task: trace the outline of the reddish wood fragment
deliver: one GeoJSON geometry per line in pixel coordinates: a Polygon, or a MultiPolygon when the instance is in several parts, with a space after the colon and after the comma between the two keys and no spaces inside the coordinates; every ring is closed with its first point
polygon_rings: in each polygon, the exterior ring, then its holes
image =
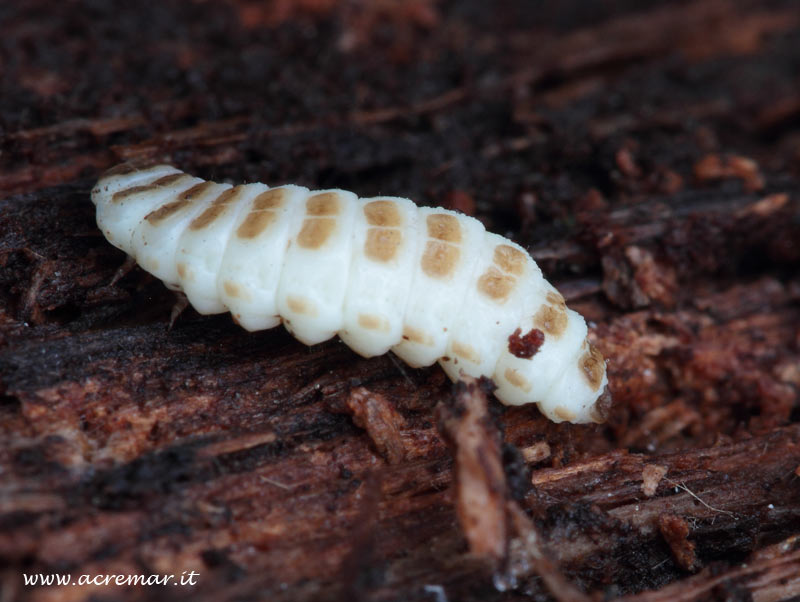
{"type": "Polygon", "coordinates": [[[685,570],[692,571],[696,563],[695,551],[695,544],[688,540],[689,528],[688,522],[683,518],[670,514],[666,514],[659,517],[658,524],[660,532],[669,545],[676,563],[685,570]]]}
{"type": "Polygon", "coordinates": [[[789,200],[789,196],[784,193],[776,193],[765,197],[741,209],[737,213],[737,217],[750,217],[765,218],[778,211],[784,207],[789,200]]]}
{"type": "Polygon", "coordinates": [[[762,189],[765,184],[757,163],[750,158],[739,156],[723,156],[712,154],[704,157],[695,164],[694,169],[695,177],[702,182],[730,178],[737,178],[742,180],[747,190],[754,191],[762,189]]]}
{"type": "Polygon", "coordinates": [[[636,178],[640,177],[642,173],[634,158],[630,148],[623,147],[617,151],[615,157],[617,166],[624,175],[630,178],[636,178]]]}
{"type": "Polygon", "coordinates": [[[502,591],[516,584],[520,577],[536,574],[542,578],[550,592],[557,600],[582,602],[589,599],[566,579],[545,552],[543,539],[531,520],[517,502],[511,499],[501,457],[500,434],[488,412],[488,398],[481,385],[482,381],[468,378],[456,384],[454,398],[450,404],[440,404],[437,408],[439,428],[453,450],[455,462],[456,509],[461,527],[469,543],[471,553],[490,563],[496,570],[495,585],[502,591]]]}
{"type": "Polygon", "coordinates": [[[576,209],[580,211],[601,211],[608,208],[608,202],[600,191],[595,188],[590,188],[583,196],[578,199],[576,209]]]}
{"type": "Polygon", "coordinates": [[[646,464],[642,470],[642,492],[648,497],[652,497],[656,492],[658,486],[667,471],[666,467],[654,464],[646,464]]]}
{"type": "Polygon", "coordinates": [[[550,457],[551,453],[550,447],[546,441],[541,441],[527,447],[521,448],[520,451],[527,464],[535,464],[543,461],[550,457]]]}
{"type": "Polygon", "coordinates": [[[400,432],[406,427],[404,418],[384,396],[373,392],[363,387],[359,387],[351,391],[345,402],[345,408],[353,416],[353,420],[356,425],[366,430],[374,446],[389,464],[397,464],[403,461],[406,455],[406,449],[400,432]]]}
{"type": "Polygon", "coordinates": [[[658,262],[651,252],[644,248],[633,245],[625,249],[626,257],[633,267],[635,281],[644,296],[668,306],[674,305],[675,295],[678,287],[676,270],[664,262],[658,262]]]}
{"type": "Polygon", "coordinates": [[[440,405],[437,411],[440,430],[454,450],[455,466],[456,509],[462,529],[469,543],[472,553],[497,565],[506,557],[508,544],[507,532],[506,502],[508,491],[502,462],[499,434],[488,413],[486,396],[474,378],[456,384],[456,392],[451,405],[440,405]]]}
{"type": "Polygon", "coordinates": [[[655,175],[655,181],[656,189],[663,194],[672,195],[676,194],[684,188],[684,178],[678,173],[671,169],[662,167],[658,169],[655,175]]]}

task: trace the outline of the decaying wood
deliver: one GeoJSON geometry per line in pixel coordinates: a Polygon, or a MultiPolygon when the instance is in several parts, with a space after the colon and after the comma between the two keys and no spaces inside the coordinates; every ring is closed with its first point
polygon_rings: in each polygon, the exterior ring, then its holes
{"type": "Polygon", "coordinates": [[[0,2],[0,574],[0,600],[176,599],[393,600],[787,600],[800,595],[800,303],[800,133],[796,67],[800,60],[800,20],[792,0],[586,3],[311,0],[129,3],[20,1],[0,2]],[[533,407],[504,408],[472,382],[453,388],[439,368],[410,369],[392,356],[360,359],[336,339],[307,349],[280,330],[247,334],[225,315],[203,317],[186,310],[168,328],[175,297],[106,243],[96,226],[88,192],[100,172],[123,160],[169,162],[206,178],[347,188],[361,195],[394,194],[467,212],[529,248],[547,275],[590,323],[591,338],[607,358],[613,402],[606,425],[553,425],[533,407]],[[198,572],[197,587],[25,587],[22,573],[141,574],[198,572]]]}
{"type": "Polygon", "coordinates": [[[456,489],[455,504],[457,514],[472,553],[495,564],[496,568],[508,557],[509,529],[506,505],[510,497],[501,455],[501,440],[498,431],[490,421],[486,396],[479,389],[478,383],[472,378],[458,383],[452,406],[440,406],[440,416],[441,430],[449,440],[454,452],[454,468],[456,489]]]}
{"type": "Polygon", "coordinates": [[[405,446],[401,432],[406,426],[405,421],[402,416],[383,395],[373,393],[363,387],[358,387],[350,392],[340,409],[335,403],[330,406],[333,411],[338,410],[353,416],[353,421],[358,427],[365,429],[377,451],[384,457],[389,464],[397,464],[405,460],[405,446]]]}
{"type": "Polygon", "coordinates": [[[491,389],[489,381],[481,383],[466,376],[463,381],[457,383],[452,404],[439,404],[437,410],[441,430],[453,451],[454,459],[454,487],[455,507],[461,528],[469,544],[470,553],[485,561],[495,571],[494,584],[501,591],[518,586],[518,579],[534,574],[541,578],[551,594],[558,600],[589,600],[563,576],[551,562],[542,546],[542,536],[511,494],[505,474],[501,449],[501,436],[489,416],[487,394],[482,388],[491,389]]]}
{"type": "Polygon", "coordinates": [[[657,592],[647,592],[634,596],[622,598],[626,602],[658,602],[679,599],[689,601],[711,599],[750,599],[760,602],[767,602],[796,599],[800,592],[800,575],[797,570],[797,563],[800,558],[797,537],[794,536],[786,540],[763,548],[738,567],[719,573],[706,569],[698,575],[668,586],[657,592]]]}

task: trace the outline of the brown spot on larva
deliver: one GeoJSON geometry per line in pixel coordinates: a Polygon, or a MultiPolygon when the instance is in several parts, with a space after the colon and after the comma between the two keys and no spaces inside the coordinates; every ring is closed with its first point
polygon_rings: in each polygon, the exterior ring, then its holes
{"type": "Polygon", "coordinates": [[[270,226],[277,218],[279,214],[269,209],[281,207],[285,199],[282,191],[276,190],[271,190],[263,193],[256,198],[251,210],[237,229],[236,236],[242,239],[252,239],[258,236],[270,226]]]}
{"type": "Polygon", "coordinates": [[[459,243],[462,239],[461,230],[458,218],[456,216],[447,214],[431,214],[426,217],[428,237],[451,243],[459,243]]]}
{"type": "Polygon", "coordinates": [[[410,326],[405,326],[403,330],[403,339],[415,343],[422,345],[429,346],[433,345],[433,338],[426,333],[410,326]]]}
{"type": "Polygon", "coordinates": [[[398,251],[402,243],[402,231],[393,229],[387,229],[371,228],[367,231],[367,235],[364,247],[364,252],[367,257],[375,261],[383,262],[387,262],[394,258],[398,251]]]}
{"type": "Polygon", "coordinates": [[[383,317],[371,314],[358,314],[358,324],[363,328],[369,330],[379,330],[385,332],[389,332],[389,322],[383,317]]]}
{"type": "Polygon", "coordinates": [[[521,335],[521,329],[517,328],[508,338],[508,352],[520,359],[530,359],[538,352],[545,339],[544,333],[538,329],[532,329],[522,337],[521,335]]]}
{"type": "Polygon", "coordinates": [[[493,261],[499,268],[505,272],[519,276],[523,274],[526,261],[526,255],[517,249],[509,245],[498,245],[494,251],[493,261]]]}
{"type": "Polygon", "coordinates": [[[312,302],[302,297],[288,296],[287,299],[287,307],[293,312],[297,314],[311,315],[312,316],[317,314],[316,310],[312,302]]]}
{"type": "Polygon", "coordinates": [[[241,192],[243,187],[238,186],[226,190],[219,195],[203,212],[190,223],[189,230],[199,230],[208,226],[225,213],[227,209],[241,192]]]}
{"type": "Polygon", "coordinates": [[[551,304],[562,308],[566,308],[566,304],[564,298],[560,293],[549,291],[546,296],[547,302],[551,304]]]}
{"type": "Polygon", "coordinates": [[[368,203],[364,206],[363,211],[367,221],[371,226],[392,227],[398,227],[402,226],[402,216],[395,203],[387,200],[380,200],[368,203]]]}
{"type": "Polygon", "coordinates": [[[119,191],[112,196],[112,202],[120,202],[134,195],[150,192],[162,187],[173,184],[180,180],[192,178],[186,174],[180,173],[173,174],[160,178],[148,185],[136,186],[119,191]]]}
{"type": "Polygon", "coordinates": [[[480,356],[476,350],[471,345],[459,342],[454,342],[452,345],[452,349],[454,354],[475,364],[479,364],[481,360],[480,356]]]}
{"type": "Polygon", "coordinates": [[[240,238],[245,239],[250,239],[254,238],[263,232],[270,224],[276,220],[277,216],[274,212],[263,211],[261,212],[251,212],[237,229],[236,235],[240,238]]]}
{"type": "Polygon", "coordinates": [[[180,211],[191,204],[191,201],[187,199],[180,199],[180,200],[169,202],[149,213],[145,218],[149,222],[154,225],[156,225],[171,216],[180,211]]]}
{"type": "Polygon", "coordinates": [[[315,195],[309,198],[306,202],[306,214],[309,216],[335,216],[339,214],[341,210],[341,202],[340,197],[335,193],[329,192],[315,195]]]}
{"type": "Polygon", "coordinates": [[[308,249],[318,249],[323,246],[333,233],[336,227],[336,219],[330,218],[317,218],[315,219],[305,219],[301,229],[297,237],[297,243],[302,247],[308,249]]]}
{"type": "Polygon", "coordinates": [[[186,264],[182,262],[178,262],[176,268],[177,268],[177,272],[180,278],[185,279],[187,274],[187,268],[186,264]]]}
{"type": "Polygon", "coordinates": [[[516,284],[516,279],[510,276],[505,275],[494,267],[490,267],[478,280],[477,287],[480,292],[497,302],[502,303],[506,301],[516,284]]]}
{"type": "Polygon", "coordinates": [[[568,315],[562,306],[555,307],[548,305],[543,305],[534,317],[534,325],[549,335],[558,338],[563,334],[567,327],[568,321],[568,315]]]}
{"type": "Polygon", "coordinates": [[[514,369],[509,368],[504,371],[505,378],[511,385],[524,391],[525,392],[529,392],[531,389],[531,384],[524,378],[514,369]]]}
{"type": "Polygon", "coordinates": [[[223,286],[224,290],[227,295],[232,298],[238,298],[242,296],[241,291],[239,287],[236,283],[229,281],[224,281],[223,286]]]}
{"type": "Polygon", "coordinates": [[[158,187],[151,185],[136,186],[119,191],[115,193],[112,197],[112,202],[117,203],[122,201],[130,197],[141,193],[145,193],[153,190],[158,187]]]}
{"type": "Polygon", "coordinates": [[[566,408],[562,406],[557,406],[552,412],[559,418],[566,421],[573,421],[577,416],[575,413],[566,408]]]}
{"type": "Polygon", "coordinates": [[[285,188],[275,188],[260,193],[254,200],[252,208],[252,212],[278,209],[284,206],[286,202],[287,192],[285,188]]]}
{"type": "Polygon", "coordinates": [[[184,200],[191,201],[195,200],[198,196],[202,196],[205,192],[216,185],[214,182],[206,181],[197,184],[182,192],[178,197],[179,200],[184,200]]]}
{"type": "Polygon", "coordinates": [[[168,186],[177,182],[181,180],[192,178],[188,174],[182,173],[173,173],[175,174],[170,174],[157,179],[151,185],[155,187],[159,187],[168,186]]]}
{"type": "Polygon", "coordinates": [[[599,389],[602,382],[605,371],[605,362],[602,353],[597,350],[590,342],[588,354],[586,353],[580,358],[579,362],[582,372],[590,386],[595,391],[599,389]]]}
{"type": "Polygon", "coordinates": [[[443,278],[455,271],[457,265],[460,257],[460,252],[459,248],[445,243],[428,241],[425,250],[421,260],[421,266],[424,273],[430,277],[435,278],[443,278]]]}

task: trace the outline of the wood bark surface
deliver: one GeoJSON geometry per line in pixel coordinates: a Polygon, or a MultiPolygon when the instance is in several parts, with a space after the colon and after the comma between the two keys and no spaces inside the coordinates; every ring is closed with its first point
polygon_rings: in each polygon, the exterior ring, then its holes
{"type": "Polygon", "coordinates": [[[9,0],[0,9],[0,600],[504,600],[789,600],[800,595],[800,8],[793,0],[661,2],[422,0],[162,0],[158,2],[9,0]],[[439,368],[411,369],[392,356],[360,359],[337,339],[307,349],[281,329],[247,334],[226,315],[201,316],[187,309],[169,329],[172,294],[140,269],[120,270],[126,260],[97,231],[88,192],[102,171],[122,161],[167,162],[208,179],[347,188],[362,196],[389,194],[462,210],[530,249],[547,276],[589,320],[593,339],[607,358],[613,405],[606,425],[554,425],[531,407],[505,408],[492,398],[490,382],[451,385],[439,368]],[[199,573],[197,586],[25,586],[22,574],[172,574],[199,573]]]}

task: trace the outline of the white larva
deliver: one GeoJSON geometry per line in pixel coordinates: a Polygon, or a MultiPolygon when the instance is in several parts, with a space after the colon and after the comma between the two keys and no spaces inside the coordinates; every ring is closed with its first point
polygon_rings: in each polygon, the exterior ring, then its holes
{"type": "Polygon", "coordinates": [[[343,190],[312,191],[295,185],[270,188],[262,184],[232,185],[207,182],[165,165],[139,169],[126,164],[105,172],[92,192],[99,226],[106,238],[174,290],[183,291],[200,314],[231,312],[238,323],[250,331],[271,328],[281,323],[304,344],[316,344],[337,335],[356,352],[368,358],[391,350],[413,367],[426,366],[438,361],[453,381],[462,374],[491,377],[497,385],[496,397],[508,406],[535,402],[550,420],[580,423],[603,420],[597,401],[607,384],[605,360],[588,341],[585,319],[565,306],[563,297],[545,279],[528,252],[508,239],[485,231],[479,220],[440,208],[422,208],[405,198],[385,197],[361,199],[343,190]]]}

